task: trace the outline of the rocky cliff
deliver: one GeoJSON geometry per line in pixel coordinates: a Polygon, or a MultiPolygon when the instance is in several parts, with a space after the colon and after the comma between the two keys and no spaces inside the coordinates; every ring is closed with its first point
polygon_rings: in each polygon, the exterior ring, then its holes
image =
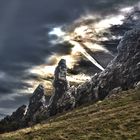
{"type": "MultiPolygon", "coordinates": [[[[119,91],[137,87],[139,86],[140,76],[140,29],[133,29],[125,34],[123,38],[120,42],[118,46],[118,54],[110,63],[105,70],[100,73],[96,74],[88,81],[83,84],[76,87],[70,87],[66,78],[66,74],[67,70],[66,61],[62,59],[59,63],[56,69],[54,76],[54,82],[53,84],[55,91],[52,96],[48,103],[46,103],[44,92],[45,92],[43,86],[41,85],[37,88],[30,99],[27,111],[22,112],[20,117],[13,117],[20,122],[20,124],[25,124],[24,126],[28,126],[39,121],[49,119],[50,117],[67,110],[70,110],[78,106],[91,102],[95,102],[99,100],[102,100],[108,96],[112,94],[117,94],[119,91]]],[[[5,121],[7,124],[11,124],[13,122],[6,117],[5,119],[1,121],[0,125],[3,126],[5,121]]],[[[10,130],[5,128],[5,130],[1,129],[0,131],[10,130]]],[[[18,116],[18,109],[15,114],[18,116]]],[[[16,127],[11,130],[18,129],[16,127]]],[[[20,126],[19,128],[23,126],[20,126]]]]}
{"type": "Polygon", "coordinates": [[[100,73],[93,76],[90,81],[88,81],[82,85],[81,85],[77,88],[78,104],[82,104],[83,103],[94,99],[95,100],[101,100],[103,99],[114,90],[126,90],[132,88],[134,88],[137,82],[140,81],[140,29],[135,29],[131,31],[130,31],[125,34],[123,38],[120,42],[117,48],[118,50],[118,54],[115,58],[107,67],[104,71],[100,73]]]}

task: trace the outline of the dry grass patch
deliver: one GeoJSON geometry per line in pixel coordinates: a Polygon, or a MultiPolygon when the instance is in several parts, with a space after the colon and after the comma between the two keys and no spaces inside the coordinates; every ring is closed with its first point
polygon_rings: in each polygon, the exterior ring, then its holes
{"type": "Polygon", "coordinates": [[[96,103],[97,104],[91,104],[87,106],[80,107],[72,111],[57,117],[57,118],[50,119],[50,121],[45,124],[39,124],[30,128],[25,129],[10,133],[5,133],[7,134],[0,135],[0,140],[95,140],[108,140],[112,139],[121,140],[132,139],[130,140],[140,139],[140,90],[128,90],[130,91],[120,93],[115,99],[105,99],[104,101],[96,103]]]}

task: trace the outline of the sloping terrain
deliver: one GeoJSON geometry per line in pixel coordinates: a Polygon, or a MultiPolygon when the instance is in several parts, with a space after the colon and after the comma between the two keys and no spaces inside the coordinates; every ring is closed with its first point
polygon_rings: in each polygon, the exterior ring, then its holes
{"type": "Polygon", "coordinates": [[[82,106],[70,112],[65,113],[58,116],[54,118],[52,118],[46,123],[44,122],[41,124],[36,125],[29,128],[24,129],[9,133],[7,133],[0,135],[0,140],[92,140],[103,139],[108,140],[112,139],[121,140],[131,139],[132,140],[136,140],[140,139],[140,89],[138,90],[139,89],[135,90],[124,91],[116,95],[111,95],[111,97],[107,98],[103,101],[102,102],[100,101],[95,104],[91,103],[86,105],[87,106],[82,106]]]}
{"type": "Polygon", "coordinates": [[[77,86],[69,86],[69,82],[67,78],[67,67],[65,59],[61,59],[58,64],[55,70],[54,79],[55,79],[53,83],[54,91],[51,97],[47,99],[45,96],[45,90],[44,86],[40,84],[36,89],[32,95],[29,100],[29,105],[27,106],[24,105],[20,107],[14,112],[13,112],[11,116],[7,116],[2,120],[0,122],[0,133],[2,133],[17,130],[21,128],[29,127],[33,125],[49,119],[53,116],[57,116],[58,114],[63,113],[69,110],[73,110],[74,109],[90,102],[96,102],[100,100],[104,100],[106,97],[114,92],[119,93],[117,92],[122,91],[137,87],[140,83],[140,28],[136,28],[127,32],[122,39],[119,44],[117,48],[118,52],[117,56],[109,63],[105,70],[97,74],[93,75],[90,80],[88,80],[82,84],[80,84],[77,86]]]}

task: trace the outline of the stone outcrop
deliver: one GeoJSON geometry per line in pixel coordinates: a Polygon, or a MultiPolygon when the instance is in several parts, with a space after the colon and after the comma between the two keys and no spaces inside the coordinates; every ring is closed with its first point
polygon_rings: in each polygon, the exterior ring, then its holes
{"type": "Polygon", "coordinates": [[[18,108],[15,112],[13,112],[11,116],[7,116],[2,120],[0,122],[0,133],[2,132],[15,130],[26,126],[25,125],[23,122],[24,122],[24,118],[26,111],[27,108],[26,105],[22,105],[22,106],[18,108]]]}
{"type": "Polygon", "coordinates": [[[46,108],[46,107],[45,90],[43,86],[43,85],[40,84],[35,90],[33,94],[32,95],[29,100],[29,104],[28,106],[24,105],[23,105],[16,110],[11,116],[6,116],[2,121],[1,119],[0,126],[3,126],[0,128],[0,132],[8,131],[12,131],[17,129],[29,126],[36,123],[37,122],[37,118],[40,114],[39,113],[46,108]]]}
{"type": "Polygon", "coordinates": [[[20,107],[14,112],[13,113],[11,116],[11,120],[14,121],[19,121],[23,119],[25,115],[27,107],[26,105],[23,105],[20,107]]]}
{"type": "Polygon", "coordinates": [[[114,89],[119,87],[123,90],[128,90],[126,89],[134,88],[135,82],[136,84],[139,80],[140,82],[140,29],[135,29],[126,33],[121,41],[118,46],[118,54],[115,58],[107,67],[104,71],[92,77],[90,81],[88,81],[82,85],[80,85],[77,89],[78,102],[77,103],[78,105],[88,102],[86,101],[98,100],[102,100],[114,89]]]}
{"type": "MultiPolygon", "coordinates": [[[[11,117],[7,117],[4,119],[15,118],[14,120],[20,120],[21,124],[26,124],[26,127],[31,122],[37,122],[37,117],[40,120],[46,120],[52,116],[65,111],[69,110],[86,103],[99,101],[107,97],[117,93],[122,90],[126,90],[132,88],[139,88],[140,74],[140,29],[135,29],[126,33],[121,41],[118,46],[118,55],[110,63],[105,70],[100,73],[96,74],[88,81],[82,84],[77,87],[70,87],[66,77],[67,70],[66,61],[63,59],[61,60],[56,68],[54,76],[54,80],[53,85],[55,90],[46,107],[45,92],[43,86],[39,85],[35,91],[30,99],[28,108],[27,112],[23,111],[26,107],[24,106],[18,109],[11,117]],[[22,115],[25,114],[25,116],[22,115]]],[[[0,125],[3,124],[3,119],[0,123],[0,125]]],[[[19,128],[23,125],[20,126],[19,128]]]]}
{"type": "Polygon", "coordinates": [[[29,121],[36,121],[36,115],[38,115],[40,111],[43,111],[41,110],[45,109],[46,105],[45,94],[45,90],[43,86],[43,85],[40,84],[35,90],[33,94],[30,98],[28,108],[26,114],[26,120],[29,119],[29,121]]]}
{"type": "Polygon", "coordinates": [[[54,80],[53,84],[55,91],[50,100],[48,108],[49,116],[52,116],[58,113],[59,111],[60,113],[62,103],[61,105],[60,101],[61,102],[60,100],[65,97],[63,96],[66,95],[66,91],[67,92],[69,88],[69,84],[66,78],[67,71],[66,60],[62,59],[61,59],[56,68],[54,75],[54,80]]]}

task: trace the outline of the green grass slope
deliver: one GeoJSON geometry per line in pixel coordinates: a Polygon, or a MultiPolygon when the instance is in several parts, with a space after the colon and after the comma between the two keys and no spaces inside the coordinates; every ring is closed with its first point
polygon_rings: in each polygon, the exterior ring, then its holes
{"type": "Polygon", "coordinates": [[[7,133],[0,135],[0,140],[101,140],[140,140],[140,90],[130,90],[118,94],[117,96],[110,98],[98,103],[94,104],[87,105],[76,109],[70,112],[68,112],[57,117],[51,119],[45,124],[39,124],[35,126],[28,128],[16,131],[16,132],[7,133]]]}

